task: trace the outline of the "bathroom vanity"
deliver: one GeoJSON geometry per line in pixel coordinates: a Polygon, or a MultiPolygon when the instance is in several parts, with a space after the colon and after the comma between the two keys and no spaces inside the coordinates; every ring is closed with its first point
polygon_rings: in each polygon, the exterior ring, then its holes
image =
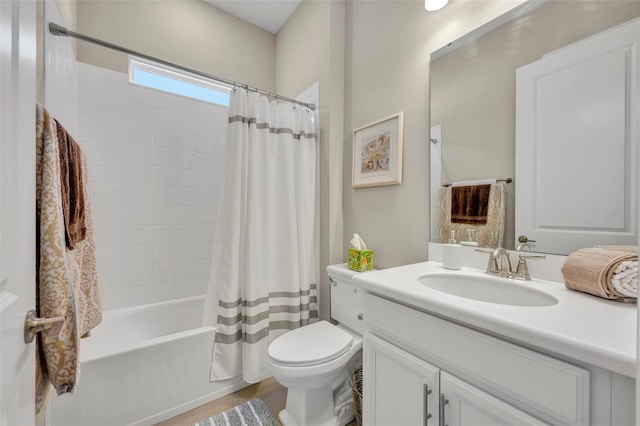
{"type": "Polygon", "coordinates": [[[364,301],[364,423],[368,425],[573,425],[621,426],[634,425],[637,323],[636,304],[621,304],[566,289],[559,270],[570,252],[590,244],[637,245],[637,213],[638,199],[634,189],[638,141],[636,103],[640,78],[637,65],[639,2],[592,2],[568,1],[544,2],[526,1],[511,11],[430,54],[430,197],[431,241],[439,243],[468,235],[468,244],[483,244],[470,236],[481,229],[470,222],[452,222],[451,199],[443,189],[446,184],[495,178],[513,183],[506,186],[506,196],[498,198],[500,226],[484,226],[489,235],[505,235],[498,243],[486,242],[487,246],[512,248],[521,243],[520,249],[547,254],[547,259],[531,262],[532,281],[519,281],[486,275],[487,256],[460,264],[475,267],[453,272],[442,268],[442,247],[428,246],[431,261],[356,275],[353,283],[362,288],[364,301]],[[593,120],[583,120],[596,105],[619,105],[593,120]],[[621,156],[607,161],[617,143],[621,156]],[[568,193],[586,204],[565,202],[568,193]],[[616,139],[608,129],[611,125],[620,131],[616,139]],[[599,131],[605,132],[606,146],[600,143],[599,131]],[[599,169],[600,162],[612,168],[608,171],[599,169]],[[604,99],[589,98],[598,91],[604,99]],[[581,122],[572,126],[570,120],[577,117],[581,122]],[[604,150],[601,155],[589,146],[604,150]]]}
{"type": "Polygon", "coordinates": [[[359,274],[353,283],[363,289],[365,329],[364,348],[364,423],[368,425],[500,425],[527,424],[620,426],[634,424],[636,341],[636,306],[607,301],[566,289],[562,283],[538,280],[523,283],[504,278],[489,278],[483,271],[467,268],[454,272],[446,270],[438,262],[426,262],[359,274]],[[428,283],[433,277],[450,279],[443,288],[428,283]],[[469,292],[465,284],[479,282],[480,292],[469,292]],[[498,301],[503,291],[521,295],[498,301]]]}

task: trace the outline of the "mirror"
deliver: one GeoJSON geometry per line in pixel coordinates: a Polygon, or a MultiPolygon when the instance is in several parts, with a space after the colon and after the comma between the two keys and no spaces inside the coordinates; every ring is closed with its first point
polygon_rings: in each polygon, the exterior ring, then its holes
{"type": "MultiPolygon", "coordinates": [[[[432,173],[431,200],[431,242],[445,242],[438,231],[437,220],[439,212],[438,191],[441,185],[453,182],[491,178],[503,179],[516,177],[515,155],[516,117],[516,69],[539,60],[549,53],[640,16],[640,2],[634,1],[530,1],[431,54],[431,167],[432,173]]],[[[506,184],[504,231],[503,245],[508,249],[514,249],[516,244],[515,190],[516,182],[506,184]]],[[[562,249],[551,247],[544,252],[563,253],[562,249]]]]}

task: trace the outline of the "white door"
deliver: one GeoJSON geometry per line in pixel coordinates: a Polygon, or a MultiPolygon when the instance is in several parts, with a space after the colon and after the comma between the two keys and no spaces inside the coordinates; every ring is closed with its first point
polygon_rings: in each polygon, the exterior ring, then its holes
{"type": "Polygon", "coordinates": [[[640,76],[637,57],[640,53],[640,20],[635,20],[545,55],[542,59],[518,69],[516,82],[516,237],[523,235],[536,242],[530,244],[534,251],[567,254],[581,247],[597,244],[621,244],[636,245],[638,240],[636,218],[639,213],[636,185],[638,147],[640,135],[638,131],[640,76]]]}
{"type": "Polygon", "coordinates": [[[440,386],[443,400],[441,404],[443,408],[442,414],[444,417],[442,423],[451,426],[497,426],[530,425],[542,426],[547,424],[463,381],[443,371],[440,376],[440,386]]]}
{"type": "Polygon", "coordinates": [[[438,397],[439,393],[439,369],[373,336],[365,335],[364,347],[363,369],[364,377],[363,395],[364,401],[363,424],[374,426],[391,426],[400,425],[413,426],[423,425],[432,426],[439,425],[438,397]]]}
{"type": "Polygon", "coordinates": [[[30,426],[35,423],[35,345],[24,343],[23,326],[27,311],[35,308],[35,117],[36,1],[28,0],[0,1],[0,223],[0,388],[0,424],[4,426],[25,425],[30,426]]]}

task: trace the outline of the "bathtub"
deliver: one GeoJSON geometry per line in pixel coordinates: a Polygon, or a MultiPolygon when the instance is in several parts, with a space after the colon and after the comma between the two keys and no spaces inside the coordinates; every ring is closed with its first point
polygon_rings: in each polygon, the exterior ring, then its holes
{"type": "Polygon", "coordinates": [[[210,383],[209,378],[212,344],[216,328],[200,326],[204,302],[204,295],[171,301],[104,312],[102,323],[92,331],[91,336],[81,341],[80,353],[81,371],[79,383],[73,395],[51,396],[47,417],[47,426],[83,426],[150,425],[169,418],[247,386],[239,377],[225,381],[210,383]]]}

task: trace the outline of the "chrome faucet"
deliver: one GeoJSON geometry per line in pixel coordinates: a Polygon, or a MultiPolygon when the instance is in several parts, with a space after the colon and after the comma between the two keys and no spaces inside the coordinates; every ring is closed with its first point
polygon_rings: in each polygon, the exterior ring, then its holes
{"type": "Polygon", "coordinates": [[[507,250],[502,247],[498,247],[490,253],[489,261],[486,272],[487,274],[496,275],[503,277],[510,277],[512,274],[511,264],[509,254],[507,250]]]}
{"type": "Polygon", "coordinates": [[[515,271],[512,270],[509,253],[507,250],[502,247],[498,247],[494,249],[475,249],[478,251],[490,253],[489,261],[487,266],[486,273],[503,277],[521,280],[532,280],[528,268],[527,259],[543,259],[547,257],[545,255],[531,254],[527,254],[523,253],[519,254],[517,267],[515,271]]]}

